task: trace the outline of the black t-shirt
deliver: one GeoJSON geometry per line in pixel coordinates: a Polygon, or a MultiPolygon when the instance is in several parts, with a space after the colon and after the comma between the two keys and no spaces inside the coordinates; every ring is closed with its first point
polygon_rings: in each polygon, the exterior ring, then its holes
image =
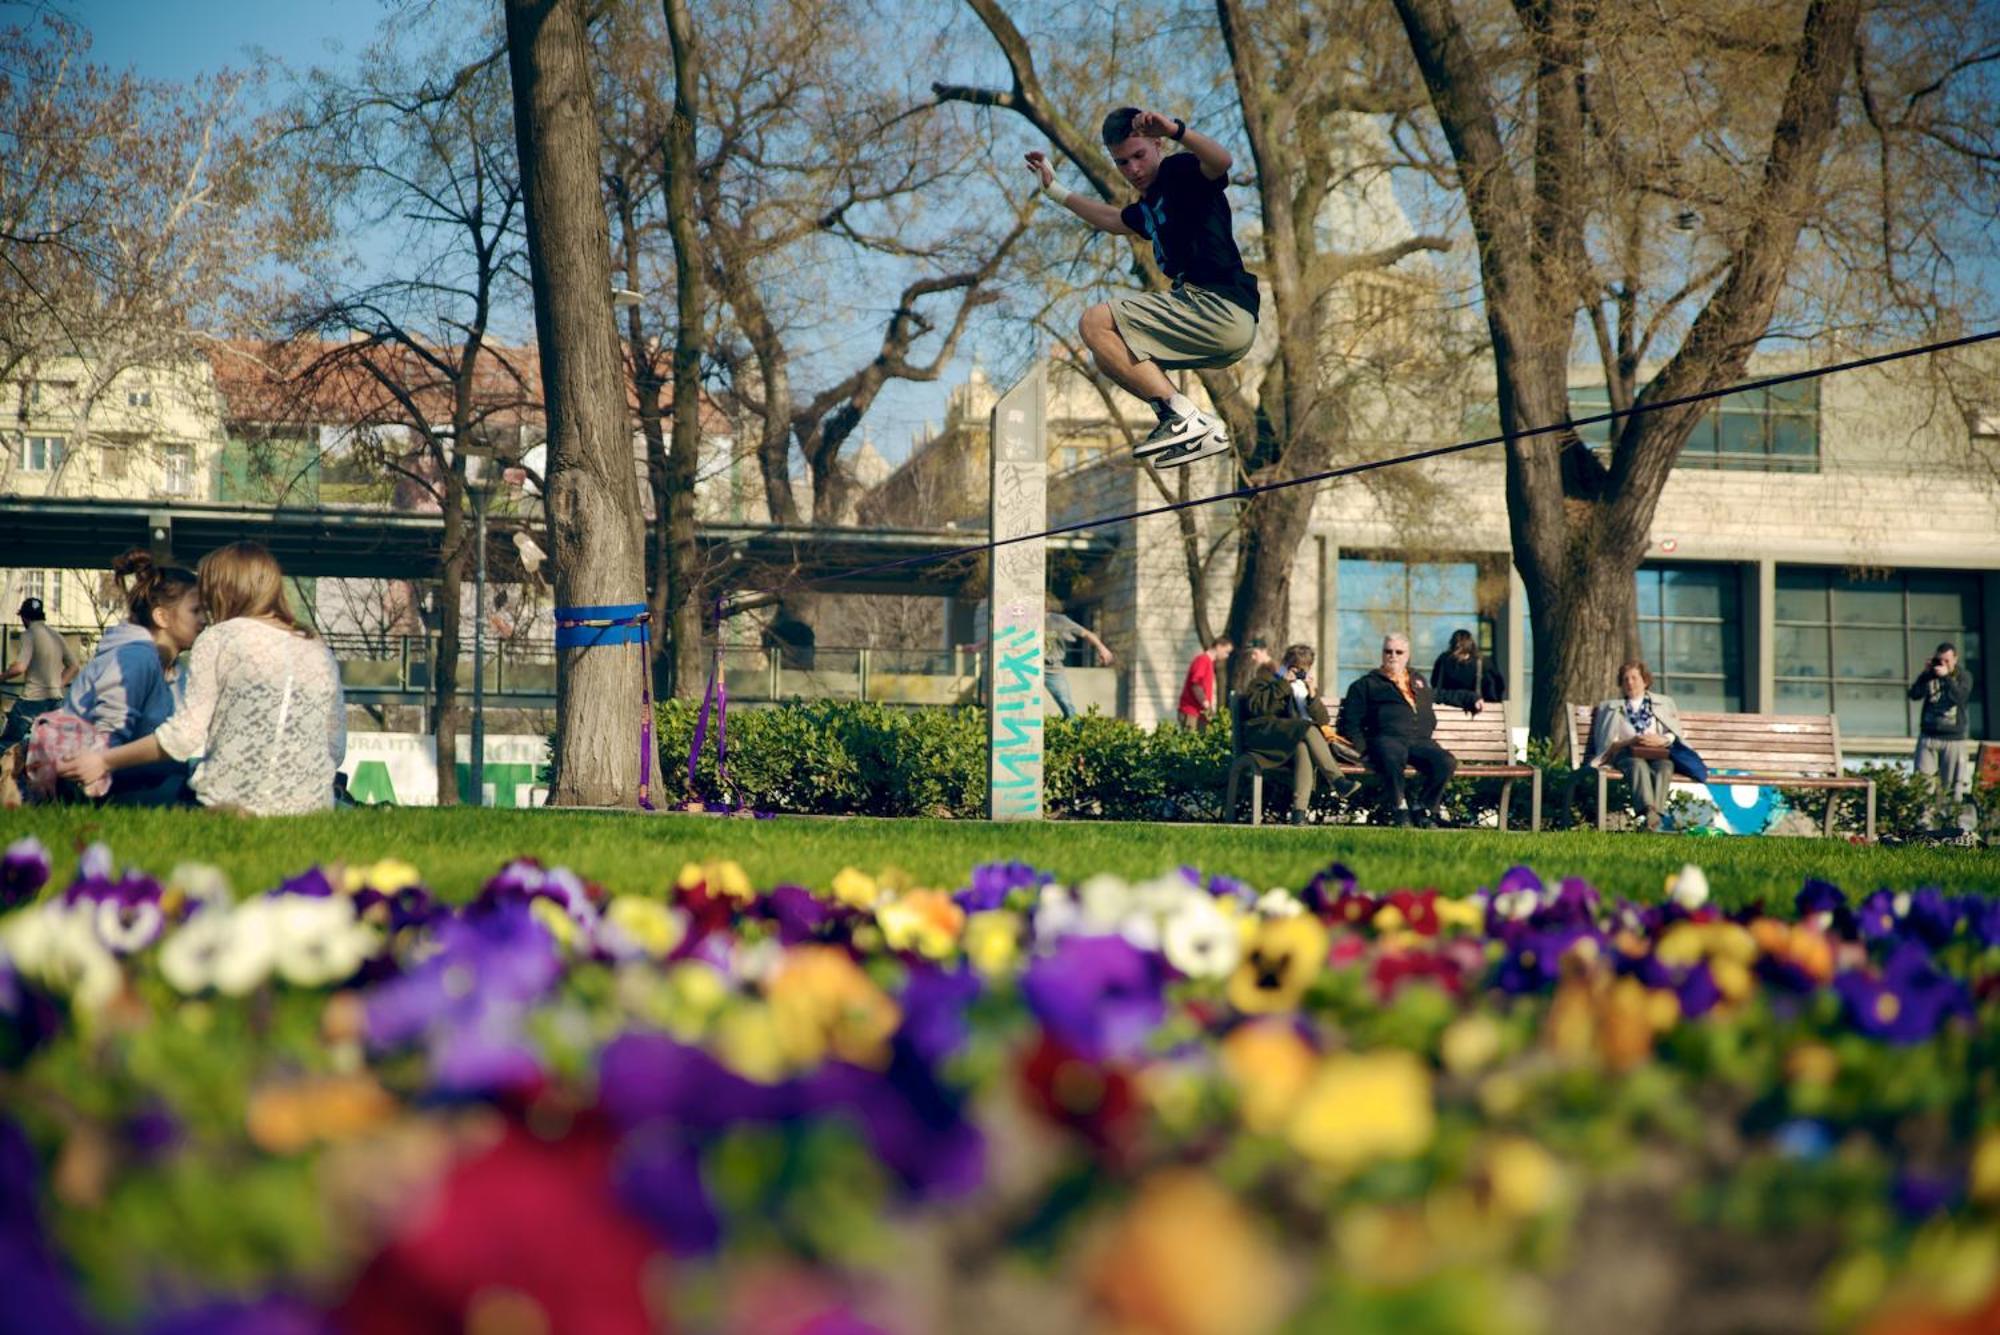
{"type": "Polygon", "coordinates": [[[1192,151],[1166,156],[1142,200],[1121,209],[1121,220],[1128,229],[1153,241],[1155,261],[1172,280],[1205,288],[1243,308],[1256,317],[1261,305],[1255,279],[1245,270],[1234,238],[1224,179],[1208,179],[1192,151]]]}

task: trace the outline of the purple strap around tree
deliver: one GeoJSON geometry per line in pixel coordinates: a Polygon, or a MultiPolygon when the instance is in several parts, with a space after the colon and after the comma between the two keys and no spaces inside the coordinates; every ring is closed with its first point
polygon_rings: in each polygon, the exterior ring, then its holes
{"type": "Polygon", "coordinates": [[[690,797],[698,788],[698,761],[706,739],[711,709],[715,703],[720,674],[719,653],[716,660],[712,660],[711,670],[704,690],[704,697],[697,721],[688,757],[687,768],[688,782],[690,797]]]}

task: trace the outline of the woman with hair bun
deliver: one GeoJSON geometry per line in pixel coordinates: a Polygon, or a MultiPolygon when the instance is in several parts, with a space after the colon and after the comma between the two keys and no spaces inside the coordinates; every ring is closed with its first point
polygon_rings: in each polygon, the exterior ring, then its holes
{"type": "Polygon", "coordinates": [[[212,551],[198,564],[198,595],[211,623],[195,642],[189,659],[188,682],[180,707],[153,735],[70,758],[60,772],[87,784],[104,774],[169,758],[184,761],[197,758],[191,783],[202,805],[230,807],[258,815],[302,812],[332,807],[335,770],[345,751],[345,704],[336,663],[327,647],[295,619],[286,600],[279,564],[261,544],[240,542],[212,551]]]}
{"type": "MultiPolygon", "coordinates": [[[[37,721],[27,748],[25,767],[30,793],[49,800],[79,795],[57,783],[56,776],[65,759],[101,746],[120,746],[151,735],[175,712],[179,695],[169,672],[201,632],[203,622],[194,573],[179,567],[158,565],[150,553],[136,548],[113,561],[114,577],[127,605],[128,620],[105,630],[92,657],[71,680],[58,708],[37,721]]],[[[80,795],[131,805],[173,805],[188,800],[188,766],[178,761],[163,759],[110,774],[84,786],[80,795]]]]}

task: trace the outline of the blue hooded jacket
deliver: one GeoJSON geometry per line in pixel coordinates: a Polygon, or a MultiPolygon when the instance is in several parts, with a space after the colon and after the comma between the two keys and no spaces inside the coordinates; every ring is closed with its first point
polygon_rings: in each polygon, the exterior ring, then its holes
{"type": "Polygon", "coordinates": [[[128,621],[106,630],[93,655],[72,680],[61,707],[88,720],[107,737],[107,745],[116,746],[151,735],[173,714],[176,702],[150,632],[128,621]]]}

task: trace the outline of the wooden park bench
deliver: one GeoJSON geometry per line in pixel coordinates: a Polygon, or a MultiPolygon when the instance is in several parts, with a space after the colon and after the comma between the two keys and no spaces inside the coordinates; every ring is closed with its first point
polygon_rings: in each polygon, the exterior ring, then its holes
{"type": "MultiPolygon", "coordinates": [[[[1542,773],[1537,767],[1514,761],[1511,735],[1504,708],[1494,703],[1476,715],[1445,705],[1436,709],[1437,726],[1432,740],[1455,756],[1459,763],[1454,779],[1500,779],[1499,828],[1507,831],[1513,782],[1526,778],[1531,784],[1531,830],[1540,831],[1542,815],[1542,773]]],[[[1246,773],[1250,777],[1251,825],[1262,823],[1264,772],[1242,747],[1242,696],[1232,698],[1232,761],[1227,775],[1225,818],[1234,822],[1239,782],[1246,773]]],[[[1367,765],[1340,762],[1340,772],[1350,776],[1370,775],[1367,765]]],[[[1289,782],[1289,762],[1281,771],[1289,782]]],[[[1406,768],[1406,776],[1417,772],[1406,768]]]]}
{"type": "MultiPolygon", "coordinates": [[[[1707,784],[1866,791],[1866,838],[1875,839],[1876,791],[1874,780],[1844,773],[1837,720],[1831,715],[1708,713],[1682,711],[1686,743],[1699,754],[1709,770],[1707,784]]],[[[1573,704],[1568,707],[1571,766],[1580,772],[1585,764],[1595,712],[1594,706],[1573,704]]],[[[1597,785],[1597,829],[1606,828],[1608,782],[1624,778],[1614,767],[1594,766],[1597,785]]],[[[1823,835],[1833,836],[1836,801],[1828,799],[1823,835]]]]}

